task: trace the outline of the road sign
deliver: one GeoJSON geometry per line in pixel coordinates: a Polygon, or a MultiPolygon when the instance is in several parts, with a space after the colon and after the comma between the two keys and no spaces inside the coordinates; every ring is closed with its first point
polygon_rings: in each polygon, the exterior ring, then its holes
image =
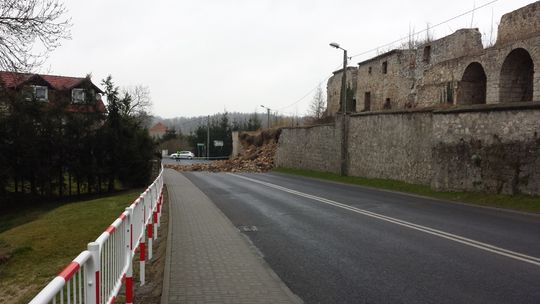
{"type": "Polygon", "coordinates": [[[224,145],[223,141],[218,140],[214,140],[213,142],[215,147],[223,147],[224,145]]]}

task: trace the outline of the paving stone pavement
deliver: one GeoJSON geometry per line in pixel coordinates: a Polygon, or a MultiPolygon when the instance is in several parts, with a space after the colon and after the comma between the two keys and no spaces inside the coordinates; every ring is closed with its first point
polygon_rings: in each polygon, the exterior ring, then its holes
{"type": "Polygon", "coordinates": [[[303,303],[287,287],[269,267],[256,250],[221,211],[212,203],[208,197],[180,173],[166,168],[165,177],[169,199],[169,233],[162,300],[162,304],[175,303],[303,303]]]}

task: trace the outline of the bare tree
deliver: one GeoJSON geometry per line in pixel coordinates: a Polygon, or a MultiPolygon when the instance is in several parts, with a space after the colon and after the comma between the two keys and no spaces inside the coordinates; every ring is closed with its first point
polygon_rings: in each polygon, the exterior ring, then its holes
{"type": "Polygon", "coordinates": [[[122,88],[122,95],[127,96],[131,99],[128,107],[124,111],[125,115],[134,116],[149,115],[151,112],[152,104],[150,91],[149,87],[142,85],[135,85],[122,88]]]}
{"type": "Polygon", "coordinates": [[[66,10],[65,6],[57,0],[0,0],[0,69],[4,70],[21,71],[28,71],[41,64],[48,54],[60,45],[61,40],[71,38],[69,30],[71,26],[70,20],[64,17],[66,10]],[[41,51],[34,51],[38,49],[41,51]]]}
{"type": "Polygon", "coordinates": [[[316,119],[321,119],[326,109],[326,99],[323,92],[321,85],[319,85],[316,90],[312,101],[309,107],[309,115],[316,119]]]}

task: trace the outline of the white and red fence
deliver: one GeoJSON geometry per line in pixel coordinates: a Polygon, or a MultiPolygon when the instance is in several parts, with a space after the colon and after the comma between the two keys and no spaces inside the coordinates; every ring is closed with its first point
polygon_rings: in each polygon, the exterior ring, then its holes
{"type": "Polygon", "coordinates": [[[138,248],[140,265],[140,284],[145,285],[145,264],[146,260],[152,259],[152,242],[157,239],[163,200],[163,167],[157,178],[95,241],[88,244],[87,250],[82,252],[69,264],[43,289],[31,300],[30,304],[44,304],[48,303],[69,304],[85,303],[90,304],[108,304],[114,302],[124,283],[126,303],[133,303],[133,263],[138,248]],[[146,249],[149,253],[146,258],[146,249]]]}

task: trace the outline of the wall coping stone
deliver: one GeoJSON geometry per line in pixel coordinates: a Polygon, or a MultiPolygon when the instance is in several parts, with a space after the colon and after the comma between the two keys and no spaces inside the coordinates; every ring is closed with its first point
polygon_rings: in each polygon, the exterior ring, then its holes
{"type": "Polygon", "coordinates": [[[463,105],[457,108],[443,109],[434,110],[433,113],[436,114],[451,114],[455,113],[476,112],[506,111],[509,110],[523,110],[540,109],[540,102],[514,102],[512,103],[489,104],[469,105],[463,105]]]}
{"type": "Polygon", "coordinates": [[[410,109],[388,110],[373,111],[356,113],[348,115],[352,117],[379,115],[412,114],[416,113],[420,113],[447,114],[455,113],[478,112],[504,111],[511,110],[525,110],[540,109],[540,102],[515,102],[511,103],[489,104],[465,105],[459,105],[444,109],[432,107],[410,109]]]}
{"type": "Polygon", "coordinates": [[[286,127],[282,127],[282,129],[308,129],[317,127],[328,126],[335,126],[335,123],[329,123],[325,124],[319,124],[307,126],[298,126],[286,127]]]}
{"type": "Polygon", "coordinates": [[[404,114],[433,112],[435,110],[431,107],[428,107],[424,108],[403,109],[395,110],[388,110],[370,111],[362,112],[351,114],[348,116],[355,117],[361,116],[382,115],[404,114]]]}

